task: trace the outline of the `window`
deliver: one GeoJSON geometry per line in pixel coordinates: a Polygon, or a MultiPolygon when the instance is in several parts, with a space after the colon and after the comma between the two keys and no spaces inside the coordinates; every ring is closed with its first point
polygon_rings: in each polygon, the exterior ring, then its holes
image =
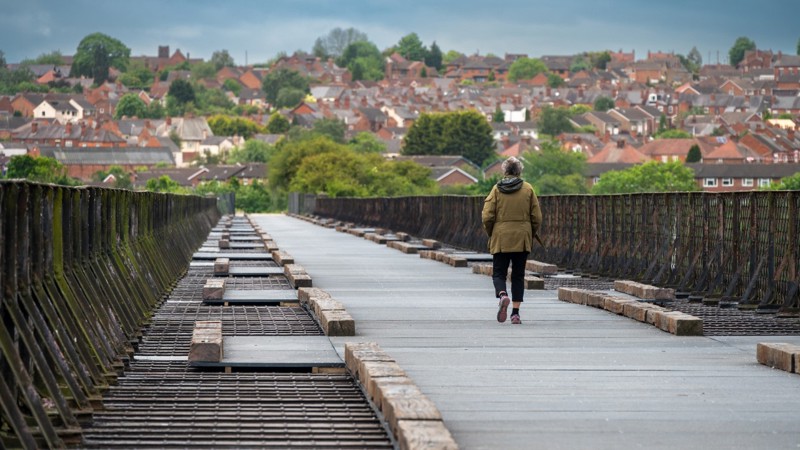
{"type": "Polygon", "coordinates": [[[751,178],[746,178],[742,179],[742,186],[745,187],[752,187],[754,184],[754,180],[751,178]]]}
{"type": "Polygon", "coordinates": [[[763,178],[759,178],[758,182],[758,186],[761,187],[769,187],[771,184],[771,180],[769,179],[763,178]]]}
{"type": "Polygon", "coordinates": [[[673,155],[671,158],[672,161],[675,162],[679,161],[679,157],[677,155],[673,155]]]}
{"type": "Polygon", "coordinates": [[[703,187],[717,187],[718,183],[716,178],[704,178],[703,183],[703,187]]]}
{"type": "Polygon", "coordinates": [[[597,184],[600,180],[600,177],[594,177],[593,180],[593,184],[597,184]]]}
{"type": "Polygon", "coordinates": [[[730,187],[734,185],[733,180],[732,178],[723,178],[722,181],[722,186],[725,187],[730,187]]]}

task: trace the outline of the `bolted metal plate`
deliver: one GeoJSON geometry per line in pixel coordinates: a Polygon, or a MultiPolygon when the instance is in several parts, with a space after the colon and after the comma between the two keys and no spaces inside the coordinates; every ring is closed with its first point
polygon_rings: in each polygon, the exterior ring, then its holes
{"type": "Polygon", "coordinates": [[[272,275],[284,275],[283,268],[279,267],[239,266],[234,266],[229,268],[228,275],[236,277],[256,277],[260,276],[264,277],[272,275]]]}
{"type": "Polygon", "coordinates": [[[286,368],[343,367],[343,362],[327,336],[225,336],[223,340],[223,359],[219,362],[190,362],[190,365],[201,367],[233,367],[286,368]]]}
{"type": "Polygon", "coordinates": [[[272,261],[272,254],[264,253],[229,252],[196,252],[193,256],[193,260],[204,260],[222,258],[228,258],[231,260],[259,260],[272,261]]]}

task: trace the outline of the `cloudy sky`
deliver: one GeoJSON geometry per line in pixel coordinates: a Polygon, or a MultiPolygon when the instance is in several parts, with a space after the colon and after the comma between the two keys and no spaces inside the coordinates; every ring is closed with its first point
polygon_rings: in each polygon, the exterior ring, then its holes
{"type": "Polygon", "coordinates": [[[102,32],[118,39],[131,48],[131,56],[155,55],[159,45],[167,45],[195,57],[209,58],[215,50],[227,49],[238,64],[264,62],[281,51],[310,50],[316,38],[325,35],[335,27],[353,27],[364,32],[381,49],[391,46],[407,33],[416,32],[427,46],[435,40],[443,51],[455,50],[468,54],[526,53],[532,56],[568,54],[602,49],[636,51],[637,58],[644,58],[648,50],[674,51],[685,54],[695,45],[706,62],[727,62],[727,53],[738,35],[754,39],[759,48],[795,53],[800,32],[797,20],[800,15],[800,0],[773,0],[763,3],[741,0],[659,0],[648,2],[637,0],[443,0],[226,0],[138,0],[134,1],[62,0],[0,0],[0,48],[11,63],[55,50],[72,55],[82,37],[94,32],[102,32]]]}

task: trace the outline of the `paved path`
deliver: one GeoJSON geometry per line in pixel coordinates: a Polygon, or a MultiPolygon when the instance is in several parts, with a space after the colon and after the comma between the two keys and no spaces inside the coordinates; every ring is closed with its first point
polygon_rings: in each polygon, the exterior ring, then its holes
{"type": "Polygon", "coordinates": [[[390,249],[382,245],[282,215],[254,215],[257,223],[312,276],[314,284],[342,302],[356,321],[356,338],[332,338],[339,352],[347,341],[374,341],[391,354],[440,409],[445,422],[462,449],[620,449],[625,448],[704,449],[800,449],[800,376],[760,366],[755,360],[755,342],[800,342],[800,338],[750,337],[676,337],[640,323],[596,309],[557,301],[555,291],[527,291],[520,326],[496,323],[491,278],[390,249]]]}

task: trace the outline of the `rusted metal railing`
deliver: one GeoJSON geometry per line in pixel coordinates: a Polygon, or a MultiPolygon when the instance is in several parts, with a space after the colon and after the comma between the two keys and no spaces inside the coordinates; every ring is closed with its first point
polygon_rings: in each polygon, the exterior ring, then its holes
{"type": "MultiPolygon", "coordinates": [[[[540,196],[544,219],[540,235],[546,246],[535,248],[532,257],[578,271],[619,278],[629,278],[664,286],[670,286],[684,292],[735,302],[742,308],[753,308],[795,315],[800,311],[800,267],[798,241],[800,192],[783,191],[732,193],[675,193],[596,196],[540,196]]],[[[315,214],[344,221],[382,227],[440,240],[457,247],[486,252],[486,237],[481,225],[483,197],[443,196],[357,199],[316,198],[315,214]]]]}
{"type": "Polygon", "coordinates": [[[90,419],[92,411],[102,407],[101,393],[117,376],[136,344],[137,334],[153,310],[187,266],[192,254],[219,218],[217,199],[97,188],[71,188],[16,181],[1,181],[0,186],[0,283],[3,289],[0,310],[0,395],[2,402],[1,446],[18,448],[61,447],[80,442],[81,423],[90,419]]]}

